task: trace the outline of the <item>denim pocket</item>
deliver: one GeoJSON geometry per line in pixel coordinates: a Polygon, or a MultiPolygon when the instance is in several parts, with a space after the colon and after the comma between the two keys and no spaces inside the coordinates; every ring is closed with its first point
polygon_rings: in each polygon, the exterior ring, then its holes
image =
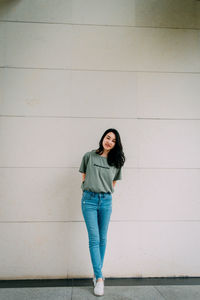
{"type": "Polygon", "coordinates": [[[84,206],[84,208],[89,206],[89,208],[92,204],[93,206],[92,200],[86,196],[87,197],[82,197],[82,199],[81,204],[83,208],[84,206]]]}
{"type": "Polygon", "coordinates": [[[102,197],[102,207],[107,208],[112,208],[112,195],[111,194],[107,194],[103,199],[102,197]]]}
{"type": "Polygon", "coordinates": [[[83,191],[82,198],[82,200],[86,201],[84,200],[88,201],[86,200],[91,200],[92,196],[90,193],[83,191]]]}
{"type": "Polygon", "coordinates": [[[106,194],[104,199],[106,200],[104,201],[109,201],[107,202],[112,201],[112,194],[106,194]]]}

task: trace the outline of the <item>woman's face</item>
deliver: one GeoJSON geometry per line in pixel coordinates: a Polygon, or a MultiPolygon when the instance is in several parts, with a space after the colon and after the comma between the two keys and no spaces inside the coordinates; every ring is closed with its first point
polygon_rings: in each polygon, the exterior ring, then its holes
{"type": "Polygon", "coordinates": [[[109,132],[104,138],[102,144],[103,144],[103,148],[108,151],[109,151],[114,148],[116,141],[116,137],[114,133],[113,132],[109,132]]]}

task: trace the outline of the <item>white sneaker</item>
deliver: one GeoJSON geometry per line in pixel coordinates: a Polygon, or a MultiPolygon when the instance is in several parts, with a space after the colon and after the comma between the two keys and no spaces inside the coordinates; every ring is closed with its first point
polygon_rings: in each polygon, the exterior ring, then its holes
{"type": "Polygon", "coordinates": [[[104,294],[104,280],[100,280],[102,281],[97,281],[94,289],[94,294],[97,296],[103,296],[104,294]]]}

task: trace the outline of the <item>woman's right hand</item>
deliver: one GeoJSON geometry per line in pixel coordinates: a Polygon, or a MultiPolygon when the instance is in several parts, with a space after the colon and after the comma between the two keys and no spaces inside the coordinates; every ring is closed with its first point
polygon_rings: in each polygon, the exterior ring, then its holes
{"type": "Polygon", "coordinates": [[[85,180],[86,173],[82,173],[82,182],[86,181],[85,180]]]}

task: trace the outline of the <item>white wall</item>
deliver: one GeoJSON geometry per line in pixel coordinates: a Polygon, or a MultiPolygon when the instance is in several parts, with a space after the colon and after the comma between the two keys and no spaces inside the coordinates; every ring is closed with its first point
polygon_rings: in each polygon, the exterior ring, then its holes
{"type": "Polygon", "coordinates": [[[0,186],[1,209],[0,214],[0,279],[35,278],[59,278],[92,277],[92,268],[89,255],[87,234],[80,207],[81,193],[81,175],[78,170],[83,154],[91,149],[97,148],[100,137],[107,128],[116,127],[120,132],[127,160],[123,170],[123,180],[117,183],[113,197],[113,210],[108,235],[108,243],[104,266],[104,277],[200,276],[200,263],[199,259],[200,245],[199,237],[200,223],[199,181],[200,177],[200,100],[200,2],[188,0],[67,0],[33,0],[10,0],[0,2],[0,186]]]}

